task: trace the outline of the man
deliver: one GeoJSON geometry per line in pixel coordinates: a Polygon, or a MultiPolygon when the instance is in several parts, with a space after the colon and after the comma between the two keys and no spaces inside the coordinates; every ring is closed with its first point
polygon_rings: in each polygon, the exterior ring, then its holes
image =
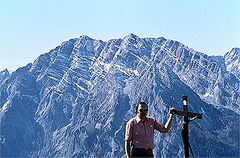
{"type": "MultiPolygon", "coordinates": [[[[137,116],[129,120],[126,126],[125,143],[125,149],[127,157],[154,157],[152,149],[153,147],[154,129],[155,129],[162,133],[162,132],[167,133],[170,129],[172,122],[173,118],[173,114],[170,114],[169,118],[167,122],[164,126],[158,123],[155,119],[151,117],[147,117],[148,107],[146,103],[142,102],[141,102],[136,105],[135,111],[137,115],[137,116]],[[132,150],[130,155],[130,153],[130,142],[132,146],[132,150]]],[[[170,108],[169,113],[175,110],[175,108],[171,107],[170,108]]]]}

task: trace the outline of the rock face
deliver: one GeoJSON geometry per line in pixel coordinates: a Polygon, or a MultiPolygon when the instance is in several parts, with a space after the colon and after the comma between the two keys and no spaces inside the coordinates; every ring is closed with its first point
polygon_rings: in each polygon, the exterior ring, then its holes
{"type": "MultiPolygon", "coordinates": [[[[205,54],[196,51],[176,41],[161,38],[140,38],[132,33],[121,39],[113,39],[106,42],[84,36],[64,42],[59,46],[47,53],[39,56],[33,63],[19,69],[8,76],[1,78],[0,96],[1,137],[1,156],[18,157],[116,157],[124,157],[124,138],[126,121],[135,116],[134,110],[137,103],[144,100],[149,106],[149,115],[155,118],[159,122],[163,124],[168,120],[168,107],[173,106],[177,109],[182,109],[182,94],[188,95],[189,111],[203,113],[203,119],[194,121],[189,124],[191,146],[196,157],[239,157],[239,110],[240,100],[239,77],[239,48],[235,48],[223,57],[210,57],[205,54]]],[[[181,121],[176,117],[168,134],[155,133],[154,153],[155,157],[184,157],[184,152],[181,134],[181,121]]]]}
{"type": "Polygon", "coordinates": [[[225,62],[227,70],[232,73],[239,79],[240,79],[240,48],[233,48],[232,50],[224,55],[225,62]]]}
{"type": "Polygon", "coordinates": [[[0,86],[2,82],[10,75],[8,70],[6,69],[0,72],[0,86]]]}
{"type": "Polygon", "coordinates": [[[239,79],[240,79],[240,48],[234,48],[229,52],[228,52],[223,56],[210,56],[211,60],[212,59],[222,66],[224,70],[226,70],[233,74],[239,79]]]}

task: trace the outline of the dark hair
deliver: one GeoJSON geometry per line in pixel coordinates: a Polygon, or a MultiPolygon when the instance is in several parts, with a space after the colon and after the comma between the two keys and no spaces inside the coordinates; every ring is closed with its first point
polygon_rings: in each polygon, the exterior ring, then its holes
{"type": "Polygon", "coordinates": [[[146,105],[148,109],[148,105],[144,102],[140,102],[136,105],[135,110],[136,115],[138,112],[138,106],[141,105],[146,105]]]}

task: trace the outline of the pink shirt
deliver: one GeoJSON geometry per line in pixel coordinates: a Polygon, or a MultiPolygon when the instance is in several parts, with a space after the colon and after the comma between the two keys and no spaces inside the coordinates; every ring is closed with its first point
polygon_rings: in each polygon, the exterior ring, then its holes
{"type": "Polygon", "coordinates": [[[148,148],[152,149],[153,147],[154,133],[154,129],[155,129],[162,133],[163,131],[164,126],[158,123],[155,119],[151,117],[147,117],[147,119],[143,122],[141,122],[141,120],[138,115],[128,121],[126,126],[126,130],[125,139],[126,140],[132,141],[132,144],[134,148],[148,148]]]}

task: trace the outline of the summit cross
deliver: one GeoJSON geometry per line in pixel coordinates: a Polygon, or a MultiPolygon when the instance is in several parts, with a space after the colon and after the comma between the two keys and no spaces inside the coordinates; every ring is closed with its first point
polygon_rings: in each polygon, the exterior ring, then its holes
{"type": "Polygon", "coordinates": [[[184,145],[185,154],[185,158],[188,158],[189,156],[189,148],[190,148],[193,158],[194,156],[192,150],[189,143],[189,139],[188,132],[189,134],[188,127],[188,123],[196,119],[196,118],[201,119],[202,119],[202,114],[204,113],[196,113],[188,112],[187,100],[187,96],[183,95],[183,111],[177,110],[171,111],[171,114],[176,114],[183,122],[181,133],[182,133],[182,137],[184,145]],[[188,117],[189,117],[193,118],[189,120],[188,117]],[[183,118],[179,116],[179,115],[183,116],[183,118]]]}

